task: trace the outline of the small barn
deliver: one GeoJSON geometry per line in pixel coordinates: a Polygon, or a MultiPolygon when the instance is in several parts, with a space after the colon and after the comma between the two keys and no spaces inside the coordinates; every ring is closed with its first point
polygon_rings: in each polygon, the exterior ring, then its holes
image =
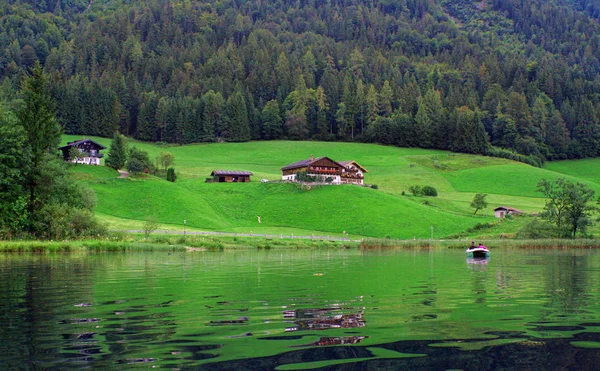
{"type": "Polygon", "coordinates": [[[522,214],[522,211],[518,210],[514,208],[503,206],[499,206],[494,209],[496,218],[503,218],[507,216],[508,215],[517,215],[522,214]]]}
{"type": "Polygon", "coordinates": [[[251,182],[250,178],[253,174],[251,172],[245,171],[221,170],[214,170],[211,174],[213,182],[251,182]]]}
{"type": "Polygon", "coordinates": [[[68,142],[66,146],[58,147],[62,152],[64,160],[82,164],[95,165],[100,165],[101,158],[105,155],[100,153],[100,150],[106,149],[106,147],[90,139],[83,139],[81,140],[72,142],[68,142]],[[77,155],[73,159],[71,152],[73,148],[78,149],[77,155]]]}

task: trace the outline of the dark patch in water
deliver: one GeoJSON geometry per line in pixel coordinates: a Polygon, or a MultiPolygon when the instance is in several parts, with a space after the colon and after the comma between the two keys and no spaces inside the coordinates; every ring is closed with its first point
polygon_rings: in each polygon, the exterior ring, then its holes
{"type": "Polygon", "coordinates": [[[61,320],[60,323],[63,324],[75,324],[90,323],[94,323],[99,322],[99,319],[95,318],[75,318],[73,319],[65,320],[61,320]]]}
{"type": "Polygon", "coordinates": [[[532,329],[534,331],[580,331],[585,330],[585,327],[581,326],[538,326],[532,329]]]}
{"type": "Polygon", "coordinates": [[[212,296],[204,296],[203,298],[209,299],[214,298],[218,298],[222,296],[220,295],[216,295],[212,296]]]}
{"type": "Polygon", "coordinates": [[[582,323],[579,325],[583,326],[588,327],[596,327],[600,326],[600,323],[582,323]]]}
{"type": "Polygon", "coordinates": [[[304,334],[304,335],[284,336],[273,336],[256,338],[259,340],[297,340],[301,339],[306,336],[315,336],[311,334],[304,334]]]}
{"type": "Polygon", "coordinates": [[[249,318],[245,317],[240,317],[240,318],[233,320],[224,320],[210,321],[209,324],[211,326],[235,325],[246,324],[247,324],[249,318]]]}
{"type": "Polygon", "coordinates": [[[422,300],[422,305],[428,306],[432,306],[435,302],[435,300],[433,299],[427,299],[423,301],[422,300]]]}
{"type": "Polygon", "coordinates": [[[349,336],[347,337],[322,337],[317,341],[308,344],[296,345],[290,346],[293,348],[307,347],[318,346],[327,346],[342,345],[357,344],[364,339],[368,337],[364,336],[349,336]]]}

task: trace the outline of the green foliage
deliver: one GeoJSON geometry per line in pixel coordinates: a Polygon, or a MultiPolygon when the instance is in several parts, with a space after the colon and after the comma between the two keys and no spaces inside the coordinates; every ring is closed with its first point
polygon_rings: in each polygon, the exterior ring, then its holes
{"type": "Polygon", "coordinates": [[[296,181],[301,182],[308,182],[306,183],[315,182],[322,182],[323,180],[321,176],[311,175],[310,175],[305,171],[301,171],[296,173],[296,181]]]}
{"type": "Polygon", "coordinates": [[[414,195],[412,196],[426,196],[437,197],[438,193],[436,189],[434,187],[430,186],[425,186],[413,185],[409,187],[409,191],[414,195]]]}
{"type": "Polygon", "coordinates": [[[421,194],[424,196],[436,197],[438,196],[438,192],[437,191],[434,187],[430,186],[423,186],[421,189],[421,194]]]}
{"type": "Polygon", "coordinates": [[[486,4],[469,1],[414,1],[402,2],[353,0],[342,5],[338,2],[245,2],[243,8],[229,1],[198,3],[196,7],[185,1],[166,6],[160,1],[27,1],[5,3],[0,24],[1,80],[0,96],[14,106],[19,77],[38,61],[53,77],[50,94],[56,99],[59,119],[68,133],[109,137],[116,131],[141,140],[174,143],[276,139],[363,140],[404,147],[433,148],[501,156],[538,164],[545,159],[590,157],[600,155],[600,125],[598,119],[600,73],[597,8],[588,1],[496,1],[486,4]],[[487,148],[488,136],[493,144],[512,153],[487,148]],[[103,49],[93,44],[102,39],[103,49]]]}
{"type": "Polygon", "coordinates": [[[146,218],[146,222],[144,223],[143,228],[144,237],[147,239],[153,231],[155,231],[158,227],[158,223],[155,217],[151,215],[151,217],[146,218]]]}
{"type": "Polygon", "coordinates": [[[43,239],[58,239],[79,237],[92,234],[102,234],[106,232],[92,214],[96,199],[92,191],[72,182],[66,170],[66,165],[56,154],[60,140],[61,128],[54,114],[54,104],[49,93],[49,81],[40,66],[36,64],[31,72],[31,76],[23,79],[22,90],[23,101],[16,113],[16,119],[11,115],[0,111],[0,132],[2,136],[2,145],[0,145],[0,199],[0,238],[8,238],[22,236],[26,234],[43,239]]]}
{"type": "Polygon", "coordinates": [[[162,168],[166,171],[170,166],[174,164],[174,155],[170,152],[161,152],[158,157],[157,160],[157,167],[159,166],[162,168]]]}
{"type": "Polygon", "coordinates": [[[557,229],[574,238],[578,232],[585,234],[587,226],[591,224],[590,216],[592,211],[596,209],[588,203],[593,200],[595,192],[584,184],[580,183],[574,183],[564,178],[560,178],[552,181],[541,179],[538,184],[538,189],[546,198],[546,203],[542,217],[552,224],[556,225],[557,229]]]}
{"type": "Polygon", "coordinates": [[[413,195],[414,196],[420,196],[421,194],[421,186],[415,185],[411,185],[409,188],[409,193],[410,191],[413,195]]]}
{"type": "Polygon", "coordinates": [[[174,182],[176,182],[177,177],[174,168],[169,168],[167,172],[167,181],[174,182]]]}
{"type": "Polygon", "coordinates": [[[150,161],[148,153],[145,151],[141,150],[134,146],[130,149],[127,164],[127,169],[131,174],[135,174],[144,172],[147,173],[154,173],[154,167],[151,161],[150,161]]]}
{"type": "Polygon", "coordinates": [[[536,218],[527,224],[517,232],[517,237],[521,239],[538,239],[557,238],[561,237],[561,233],[556,226],[546,221],[541,220],[538,218],[536,218]]]}
{"type": "Polygon", "coordinates": [[[488,204],[486,200],[487,196],[487,194],[483,193],[476,193],[473,198],[471,202],[470,207],[475,209],[474,214],[475,215],[479,210],[487,208],[488,204]]]}
{"type": "Polygon", "coordinates": [[[115,131],[112,141],[105,161],[105,165],[112,168],[116,170],[121,169],[124,167],[127,161],[128,149],[128,145],[125,137],[119,133],[115,131]]]}

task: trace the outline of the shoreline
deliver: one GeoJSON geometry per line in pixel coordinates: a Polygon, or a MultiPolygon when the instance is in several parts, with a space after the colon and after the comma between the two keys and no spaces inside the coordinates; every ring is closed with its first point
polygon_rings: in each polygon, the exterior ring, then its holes
{"type": "MultiPolygon", "coordinates": [[[[365,251],[374,250],[417,249],[464,249],[468,247],[470,242],[466,240],[399,240],[367,238],[361,240],[339,239],[300,239],[268,238],[257,236],[215,236],[199,235],[183,236],[179,235],[161,236],[151,236],[147,239],[140,236],[131,235],[126,238],[116,238],[58,241],[24,240],[0,241],[0,253],[22,253],[26,252],[37,253],[64,252],[120,252],[143,251],[220,251],[240,249],[256,249],[260,250],[279,249],[356,249],[365,251]]],[[[591,249],[600,248],[600,239],[542,239],[538,240],[492,239],[480,241],[491,250],[503,248],[536,249],[591,249]]]]}

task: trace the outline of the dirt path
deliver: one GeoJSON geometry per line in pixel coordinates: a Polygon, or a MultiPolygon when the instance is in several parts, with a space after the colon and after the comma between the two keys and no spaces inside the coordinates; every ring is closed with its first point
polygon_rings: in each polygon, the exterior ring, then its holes
{"type": "Polygon", "coordinates": [[[129,172],[124,171],[122,170],[118,170],[119,174],[120,172],[120,177],[118,178],[127,178],[129,176],[129,172]]]}

